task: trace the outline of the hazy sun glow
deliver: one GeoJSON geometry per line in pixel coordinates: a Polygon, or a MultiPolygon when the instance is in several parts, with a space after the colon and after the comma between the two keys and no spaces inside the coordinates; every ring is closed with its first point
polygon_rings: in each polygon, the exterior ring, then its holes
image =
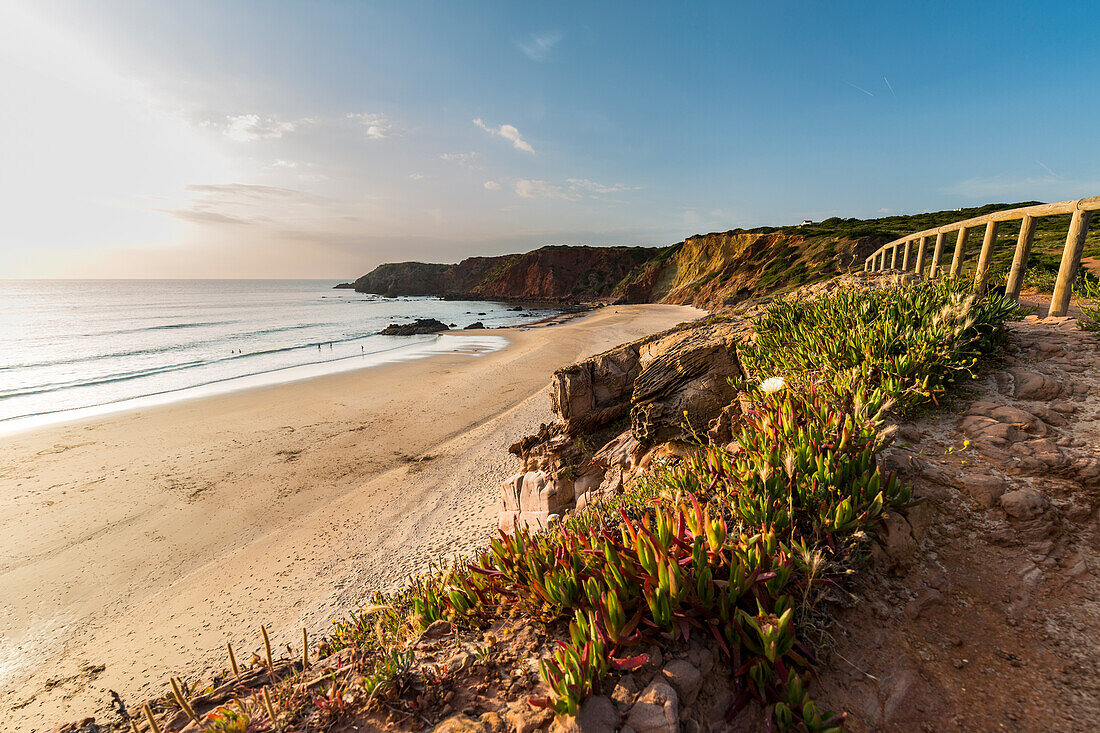
{"type": "Polygon", "coordinates": [[[824,218],[933,210],[998,201],[1062,200],[1100,191],[1100,148],[1074,143],[1092,138],[1100,101],[1080,93],[1077,71],[1100,64],[1100,49],[1086,33],[1065,35],[1080,13],[1073,3],[1051,2],[1026,27],[977,3],[959,9],[872,3],[861,9],[809,2],[789,14],[761,4],[702,3],[691,13],[671,4],[625,15],[615,5],[566,1],[537,11],[517,4],[207,1],[134,3],[127,0],[4,0],[0,10],[0,277],[354,277],[387,260],[456,261],[466,256],[523,251],[549,243],[661,245],[695,233],[824,218]],[[886,26],[926,43],[921,53],[880,32],[886,26]],[[1020,113],[1021,89],[1027,89],[1027,114],[1020,113]]]}
{"type": "MultiPolygon", "coordinates": [[[[98,52],[58,28],[51,27],[14,4],[0,7],[0,89],[4,90],[4,114],[0,116],[0,156],[6,172],[0,179],[0,196],[5,214],[0,220],[0,240],[7,251],[0,276],[64,276],[117,273],[118,260],[103,253],[126,249],[139,258],[179,241],[181,223],[151,210],[161,197],[176,197],[188,182],[232,176],[231,166],[188,124],[135,80],[106,65],[98,52]]],[[[139,260],[124,268],[137,275],[144,269],[139,260]]]]}

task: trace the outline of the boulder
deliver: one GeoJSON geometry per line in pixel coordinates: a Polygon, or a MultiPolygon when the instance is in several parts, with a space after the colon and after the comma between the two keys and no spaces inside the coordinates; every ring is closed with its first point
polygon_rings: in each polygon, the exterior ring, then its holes
{"type": "Polygon", "coordinates": [[[702,675],[699,669],[686,660],[676,658],[665,665],[661,673],[665,680],[676,690],[679,700],[686,706],[692,706],[702,686],[702,675]]]}
{"type": "Polygon", "coordinates": [[[430,624],[423,632],[416,643],[436,641],[448,636],[454,632],[454,626],[449,622],[442,619],[438,619],[430,624]]]}
{"type": "Polygon", "coordinates": [[[391,335],[398,336],[424,334],[432,333],[449,330],[448,325],[434,318],[428,318],[426,319],[416,319],[413,323],[403,324],[391,323],[387,327],[380,331],[380,335],[391,335]]]}
{"type": "Polygon", "coordinates": [[[906,519],[896,512],[892,511],[885,511],[882,516],[882,520],[878,532],[878,545],[885,556],[888,568],[904,573],[909,567],[912,556],[916,549],[916,545],[911,528],[906,519]]]}
{"type": "Polygon", "coordinates": [[[1025,487],[1004,493],[1000,498],[1000,505],[1008,515],[1017,519],[1030,520],[1044,513],[1049,506],[1049,501],[1042,493],[1032,487],[1025,487]]]}
{"type": "Polygon", "coordinates": [[[998,387],[1002,393],[1020,400],[1049,401],[1059,398],[1071,398],[1080,392],[1083,397],[1087,392],[1087,387],[1083,385],[1078,386],[1071,383],[1062,381],[1038,372],[1013,367],[1004,372],[995,375],[998,387]]]}
{"type": "Polygon", "coordinates": [[[464,714],[457,714],[442,721],[432,729],[433,733],[488,733],[488,728],[480,721],[472,718],[464,714]]]}
{"type": "Polygon", "coordinates": [[[677,694],[673,688],[661,678],[656,678],[641,694],[630,710],[626,724],[638,733],[679,733],[679,704],[677,694]]]}
{"type": "Polygon", "coordinates": [[[524,527],[532,529],[547,527],[547,517],[551,514],[560,514],[572,506],[575,498],[573,491],[573,481],[566,476],[553,476],[543,471],[531,471],[513,475],[503,482],[499,518],[499,526],[502,531],[509,533],[519,528],[524,527]]]}
{"type": "Polygon", "coordinates": [[[620,679],[611,693],[611,698],[615,705],[622,711],[628,710],[632,705],[639,690],[639,686],[637,681],[633,674],[627,673],[620,679]]]}
{"type": "Polygon", "coordinates": [[[477,321],[466,326],[464,330],[471,330],[486,329],[485,325],[480,321],[477,321]]]}
{"type": "Polygon", "coordinates": [[[986,508],[994,506],[1005,491],[1006,481],[1002,478],[991,475],[967,475],[959,478],[959,484],[977,503],[986,508]]]}
{"type": "Polygon", "coordinates": [[[512,733],[533,733],[547,729],[553,720],[554,714],[550,709],[532,707],[526,700],[509,703],[502,715],[512,733]]]}
{"type": "Polygon", "coordinates": [[[620,716],[611,700],[604,696],[594,696],[583,702],[576,717],[562,716],[556,718],[550,730],[554,733],[612,733],[618,729],[620,716]]]}

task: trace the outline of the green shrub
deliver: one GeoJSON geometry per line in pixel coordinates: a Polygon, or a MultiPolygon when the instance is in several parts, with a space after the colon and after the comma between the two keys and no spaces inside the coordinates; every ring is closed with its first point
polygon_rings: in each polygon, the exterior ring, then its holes
{"type": "Polygon", "coordinates": [[[1094,277],[1084,277],[1078,279],[1075,285],[1074,291],[1079,300],[1082,316],[1078,320],[1078,324],[1082,329],[1093,332],[1100,332],[1100,281],[1094,277]]]}
{"type": "Polygon", "coordinates": [[[993,294],[979,299],[965,291],[963,284],[945,279],[904,287],[892,287],[874,291],[846,288],[815,300],[785,298],[775,301],[753,324],[758,335],[755,343],[741,350],[742,364],[760,379],[775,375],[806,382],[833,382],[837,393],[864,385],[874,392],[890,396],[903,409],[920,402],[935,400],[957,378],[968,375],[978,356],[999,346],[1004,337],[1004,322],[1017,308],[1012,301],[993,294]]]}

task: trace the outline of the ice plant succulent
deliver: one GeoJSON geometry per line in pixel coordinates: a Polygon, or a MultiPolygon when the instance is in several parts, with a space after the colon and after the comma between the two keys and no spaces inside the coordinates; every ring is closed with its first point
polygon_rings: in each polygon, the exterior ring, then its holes
{"type": "Polygon", "coordinates": [[[396,652],[397,644],[440,618],[470,628],[516,613],[545,622],[568,621],[568,634],[538,667],[549,694],[531,702],[571,716],[613,670],[634,668],[646,660],[631,650],[642,644],[701,635],[714,641],[734,677],[735,713],[751,699],[758,700],[779,730],[838,731],[844,720],[820,710],[805,688],[814,664],[799,627],[817,597],[856,563],[869,531],[888,508],[908,505],[910,489],[880,468],[878,456],[893,438],[884,427],[886,413],[937,399],[953,382],[969,373],[978,357],[1000,344],[1013,303],[994,295],[976,298],[940,281],[874,291],[843,289],[815,301],[777,299],[753,323],[758,338],[740,354],[749,374],[772,374],[746,393],[733,451],[710,445],[675,466],[662,468],[627,493],[579,514],[548,522],[546,530],[501,534],[475,559],[418,579],[397,595],[376,594],[372,608],[337,624],[323,647],[329,651],[351,645],[370,645],[382,649],[365,681],[371,702],[397,693],[412,661],[396,652]]]}

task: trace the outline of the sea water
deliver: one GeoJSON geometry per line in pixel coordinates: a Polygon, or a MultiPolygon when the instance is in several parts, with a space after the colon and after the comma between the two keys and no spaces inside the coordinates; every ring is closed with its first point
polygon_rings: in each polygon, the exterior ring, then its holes
{"type": "Polygon", "coordinates": [[[511,304],[444,300],[435,298],[387,298],[332,288],[332,281],[292,280],[49,280],[0,280],[0,433],[109,412],[384,363],[412,359],[442,352],[482,353],[504,347],[507,340],[489,330],[457,335],[378,336],[388,323],[407,323],[418,317],[431,317],[460,328],[480,320],[488,329],[531,322],[555,313],[545,309],[510,310],[511,304]]]}

